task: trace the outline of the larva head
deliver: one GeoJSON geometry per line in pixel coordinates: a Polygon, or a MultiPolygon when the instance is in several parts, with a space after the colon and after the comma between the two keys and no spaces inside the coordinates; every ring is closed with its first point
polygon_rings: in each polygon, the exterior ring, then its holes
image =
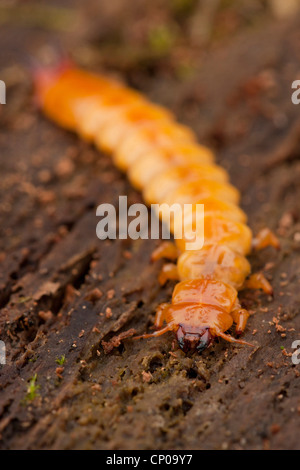
{"type": "Polygon", "coordinates": [[[185,325],[180,325],[178,329],[176,334],[179,346],[184,352],[193,351],[197,351],[200,353],[209,346],[212,342],[214,337],[210,331],[210,327],[201,327],[196,330],[193,327],[191,332],[191,328],[185,327],[185,325]]]}

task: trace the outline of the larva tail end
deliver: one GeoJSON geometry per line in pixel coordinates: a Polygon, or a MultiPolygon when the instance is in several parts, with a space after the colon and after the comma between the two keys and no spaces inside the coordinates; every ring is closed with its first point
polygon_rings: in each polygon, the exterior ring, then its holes
{"type": "Polygon", "coordinates": [[[34,96],[35,102],[38,107],[42,107],[43,105],[45,96],[48,90],[55,82],[60,75],[65,71],[72,68],[72,63],[70,59],[64,58],[54,65],[47,66],[43,66],[39,64],[35,64],[31,67],[31,71],[33,80],[34,88],[34,96]]]}

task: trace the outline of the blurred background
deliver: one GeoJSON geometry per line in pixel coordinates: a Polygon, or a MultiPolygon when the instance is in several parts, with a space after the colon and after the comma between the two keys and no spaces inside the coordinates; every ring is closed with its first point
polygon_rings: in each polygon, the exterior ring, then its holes
{"type": "Polygon", "coordinates": [[[91,68],[103,67],[121,72],[138,87],[140,76],[154,77],[158,74],[171,75],[179,80],[184,80],[196,74],[202,63],[204,56],[225,42],[231,40],[242,30],[259,30],[264,23],[277,19],[285,19],[295,14],[300,5],[300,0],[160,0],[129,2],[122,0],[87,0],[83,2],[76,0],[49,1],[11,0],[0,0],[1,46],[0,50],[1,78],[7,82],[8,87],[22,78],[22,73],[18,66],[29,64],[33,57],[44,62],[53,61],[53,55],[62,53],[71,56],[78,64],[91,68]]]}

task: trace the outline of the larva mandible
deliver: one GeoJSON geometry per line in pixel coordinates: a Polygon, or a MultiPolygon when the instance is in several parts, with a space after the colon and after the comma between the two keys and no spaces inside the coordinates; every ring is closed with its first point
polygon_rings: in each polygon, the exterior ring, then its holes
{"type": "MultiPolygon", "coordinates": [[[[244,288],[260,288],[270,295],[273,289],[261,273],[250,275],[250,265],[246,258],[251,249],[251,244],[259,249],[269,245],[279,248],[278,239],[267,229],[262,230],[253,241],[250,228],[246,224],[246,214],[238,207],[239,191],[228,183],[228,173],[214,163],[214,155],[209,149],[199,144],[193,132],[185,126],[176,122],[172,114],[160,106],[151,103],[142,95],[109,78],[97,76],[70,66],[49,70],[40,70],[35,77],[36,93],[41,107],[46,115],[65,128],[75,131],[82,137],[92,142],[101,150],[110,153],[116,166],[126,172],[133,186],[142,191],[146,203],[191,204],[203,203],[205,208],[204,223],[204,247],[197,251],[186,251],[186,238],[175,239],[176,246],[170,242],[163,243],[153,254],[153,259],[164,257],[174,261],[178,258],[177,265],[169,263],[164,266],[160,276],[161,284],[170,279],[181,281],[175,286],[171,304],[163,304],[158,307],[155,319],[156,332],[137,337],[144,338],[157,336],[169,331],[175,331],[180,346],[184,351],[193,350],[201,351],[211,344],[215,337],[221,337],[230,342],[252,345],[225,332],[235,323],[237,337],[244,331],[249,314],[239,303],[237,292],[244,288]]],[[[176,220],[174,215],[172,230],[175,230],[176,220]]]]}

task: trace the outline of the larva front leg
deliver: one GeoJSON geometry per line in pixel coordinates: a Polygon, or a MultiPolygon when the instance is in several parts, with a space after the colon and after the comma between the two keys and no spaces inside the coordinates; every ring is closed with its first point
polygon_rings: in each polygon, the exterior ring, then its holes
{"type": "Polygon", "coordinates": [[[233,317],[234,322],[236,325],[236,335],[239,336],[244,332],[246,327],[249,316],[249,312],[245,309],[242,308],[240,304],[237,300],[233,309],[231,312],[231,316],[233,317]]]}
{"type": "Polygon", "coordinates": [[[168,311],[167,306],[168,308],[168,303],[162,303],[164,304],[160,304],[157,308],[155,318],[154,325],[156,329],[160,329],[163,326],[164,322],[168,323],[168,318],[167,313],[168,311]]]}

